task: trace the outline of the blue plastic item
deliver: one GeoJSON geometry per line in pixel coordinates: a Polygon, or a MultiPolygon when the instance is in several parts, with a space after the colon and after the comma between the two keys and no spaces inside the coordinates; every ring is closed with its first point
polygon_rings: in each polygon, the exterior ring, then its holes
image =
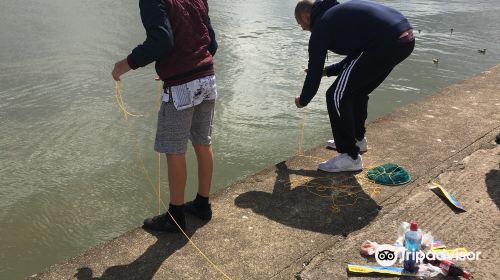
{"type": "Polygon", "coordinates": [[[404,268],[406,271],[414,273],[418,270],[418,266],[416,262],[416,253],[420,251],[422,236],[418,229],[418,224],[413,220],[410,224],[410,231],[405,233],[405,244],[406,252],[404,258],[404,268]]]}

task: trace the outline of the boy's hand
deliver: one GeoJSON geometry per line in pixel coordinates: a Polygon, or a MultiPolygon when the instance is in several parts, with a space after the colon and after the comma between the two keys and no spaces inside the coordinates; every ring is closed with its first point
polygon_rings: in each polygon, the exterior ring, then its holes
{"type": "Polygon", "coordinates": [[[124,59],[116,63],[112,72],[113,79],[116,81],[120,81],[120,76],[126,73],[131,70],[131,69],[127,61],[127,59],[124,59]]]}
{"type": "Polygon", "coordinates": [[[305,107],[301,105],[299,101],[300,101],[300,97],[298,96],[296,97],[295,98],[295,104],[297,108],[302,108],[305,107]]]}

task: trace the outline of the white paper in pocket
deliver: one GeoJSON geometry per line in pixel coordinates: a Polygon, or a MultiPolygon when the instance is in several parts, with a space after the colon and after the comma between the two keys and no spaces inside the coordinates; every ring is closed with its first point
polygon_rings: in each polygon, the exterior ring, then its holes
{"type": "Polygon", "coordinates": [[[217,95],[215,76],[208,76],[203,78],[194,80],[184,84],[167,88],[164,93],[162,100],[165,102],[169,102],[168,91],[170,88],[172,99],[174,105],[177,110],[182,110],[193,107],[199,104],[204,100],[211,100],[216,99],[217,95]]]}

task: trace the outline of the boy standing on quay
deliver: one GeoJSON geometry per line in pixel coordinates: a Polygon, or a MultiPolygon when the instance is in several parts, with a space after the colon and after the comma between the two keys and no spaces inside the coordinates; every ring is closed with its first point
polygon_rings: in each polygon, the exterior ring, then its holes
{"type": "MultiPolygon", "coordinates": [[[[157,152],[166,154],[168,167],[168,178],[170,189],[170,202],[168,211],[183,230],[186,226],[184,211],[204,220],[211,220],[212,214],[209,198],[213,169],[213,156],[211,144],[212,125],[216,95],[215,74],[212,57],[216,53],[217,45],[208,14],[208,4],[206,0],[140,0],[139,4],[142,22],[146,30],[147,37],[143,44],[136,47],[128,57],[116,63],[112,75],[116,81],[120,81],[120,76],[130,70],[145,66],[156,61],[155,67],[158,75],[164,83],[164,91],[159,112],[155,144],[154,148],[157,152]],[[189,138],[192,143],[198,160],[198,193],[194,201],[184,204],[184,194],[187,173],[185,155],[189,138]]],[[[168,213],[144,220],[144,228],[150,230],[176,232],[180,231],[168,213]]]]}
{"type": "Polygon", "coordinates": [[[415,43],[411,25],[403,15],[394,9],[371,1],[361,0],[353,0],[340,4],[335,0],[302,0],[296,5],[295,16],[298,23],[305,30],[311,32],[309,43],[309,61],[307,75],[300,97],[295,97],[295,103],[298,108],[306,106],[317,93],[322,76],[339,76],[326,93],[327,105],[334,141],[328,141],[328,145],[337,150],[338,155],[326,161],[319,164],[318,169],[329,172],[358,171],[363,169],[362,159],[359,153],[367,150],[365,135],[365,125],[369,94],[381,84],[390,73],[394,67],[408,57],[413,50],[415,43]],[[328,50],[347,57],[340,62],[324,68],[326,54],[328,50]]]}

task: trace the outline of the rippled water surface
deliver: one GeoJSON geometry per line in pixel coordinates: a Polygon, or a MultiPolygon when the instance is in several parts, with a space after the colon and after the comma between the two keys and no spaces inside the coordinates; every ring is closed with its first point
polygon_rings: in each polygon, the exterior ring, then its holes
{"type": "MultiPolygon", "coordinates": [[[[30,275],[141,224],[143,218],[158,211],[154,192],[141,167],[140,160],[156,185],[157,158],[152,149],[155,127],[155,108],[156,88],[153,66],[125,75],[122,81],[123,95],[131,111],[143,113],[144,117],[131,119],[127,126],[119,112],[112,93],[114,85],[110,75],[112,65],[145,38],[138,12],[138,1],[56,0],[2,1],[0,12],[0,179],[0,279],[16,279],[30,275]]],[[[296,1],[217,0],[210,1],[212,21],[218,37],[219,50],[215,58],[219,93],[214,132],[216,159],[214,190],[222,188],[235,180],[293,155],[297,145],[298,122],[301,116],[294,106],[293,99],[301,90],[307,58],[308,33],[302,32],[292,16],[296,1]]],[[[416,30],[420,29],[414,54],[396,70],[372,96],[370,106],[370,119],[386,114],[405,104],[419,99],[458,80],[496,65],[500,57],[500,18],[500,2],[496,0],[408,1],[382,1],[399,9],[408,16],[416,30]],[[440,58],[439,68],[431,62],[434,58],[440,58]],[[477,49],[488,49],[485,55],[478,54],[477,49]]],[[[306,147],[312,147],[331,137],[323,92],[334,79],[324,79],[320,91],[309,107],[306,128],[306,147]]],[[[188,161],[190,173],[187,198],[195,193],[195,160],[191,150],[188,161]]],[[[330,62],[342,59],[331,53],[330,62]]],[[[163,199],[168,200],[167,192],[162,192],[163,199]]],[[[162,180],[163,189],[167,187],[166,180],[162,180]]]]}

